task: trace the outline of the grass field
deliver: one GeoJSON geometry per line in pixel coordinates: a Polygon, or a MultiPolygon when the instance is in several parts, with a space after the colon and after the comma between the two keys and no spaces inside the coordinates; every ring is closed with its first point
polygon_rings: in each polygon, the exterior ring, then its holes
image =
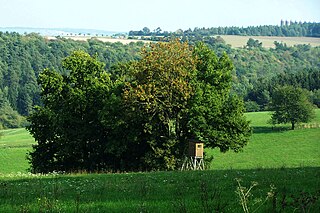
{"type": "MultiPolygon", "coordinates": [[[[32,144],[33,140],[24,129],[8,130],[3,131],[4,136],[0,140],[0,212],[141,212],[243,212],[241,203],[236,191],[239,191],[236,179],[242,179],[241,186],[246,187],[241,189],[245,191],[254,185],[246,202],[251,212],[258,209],[256,212],[320,212],[320,153],[319,149],[320,137],[320,128],[290,130],[290,125],[281,125],[273,129],[267,122],[270,116],[269,112],[247,113],[246,115],[254,129],[254,133],[247,147],[240,153],[220,153],[216,150],[207,150],[215,157],[210,170],[204,171],[162,172],[115,174],[62,174],[34,175],[26,173],[27,164],[25,160],[25,154],[32,144]]],[[[320,110],[317,110],[317,117],[312,123],[320,123],[320,110]]]]}
{"type": "Polygon", "coordinates": [[[11,129],[7,130],[3,130],[1,131],[3,135],[0,139],[0,175],[2,174],[22,172],[26,172],[28,167],[28,163],[26,159],[26,153],[31,150],[31,146],[34,142],[32,136],[24,129],[11,129]]]}
{"type": "MultiPolygon", "coordinates": [[[[212,169],[240,169],[263,168],[299,167],[303,166],[320,167],[320,128],[289,130],[291,125],[279,125],[272,129],[271,125],[267,123],[270,118],[270,112],[257,112],[255,113],[247,113],[246,115],[254,129],[254,132],[248,145],[244,148],[243,152],[237,153],[230,152],[224,153],[220,153],[219,150],[208,150],[215,158],[212,164],[212,169]]],[[[320,108],[316,112],[316,118],[310,123],[320,124],[320,108]]]]}
{"type": "Polygon", "coordinates": [[[262,169],[240,170],[213,170],[203,171],[135,173],[121,174],[98,174],[31,176],[24,175],[12,177],[0,177],[0,212],[238,212],[242,212],[242,208],[236,193],[237,187],[236,177],[242,180],[241,185],[248,189],[255,181],[259,184],[251,190],[251,194],[247,203],[252,212],[261,205],[257,212],[305,212],[318,212],[320,206],[319,199],[305,203],[304,199],[311,199],[315,196],[320,196],[320,172],[318,168],[295,168],[290,169],[262,169]]]}

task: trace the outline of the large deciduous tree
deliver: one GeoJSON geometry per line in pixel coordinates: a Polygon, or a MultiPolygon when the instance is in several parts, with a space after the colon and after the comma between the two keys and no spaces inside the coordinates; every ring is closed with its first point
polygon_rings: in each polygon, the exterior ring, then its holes
{"type": "Polygon", "coordinates": [[[275,89],[275,90],[272,96],[271,107],[273,111],[272,118],[273,123],[291,123],[291,129],[294,130],[297,123],[302,122],[308,122],[313,118],[314,114],[314,108],[308,99],[307,91],[298,87],[288,86],[283,86],[275,89]]]}
{"type": "Polygon", "coordinates": [[[33,172],[47,172],[55,170],[69,171],[78,170],[87,170],[91,171],[103,169],[109,157],[105,154],[106,138],[106,132],[108,132],[101,123],[99,119],[99,112],[104,108],[105,100],[108,99],[111,83],[109,76],[104,70],[105,65],[83,52],[79,51],[74,53],[63,61],[63,68],[70,72],[66,75],[62,75],[52,70],[46,69],[40,75],[38,80],[41,87],[41,93],[43,106],[37,107],[35,112],[29,117],[30,125],[28,129],[38,143],[32,147],[35,149],[30,153],[30,160],[33,172]]]}
{"type": "Polygon", "coordinates": [[[251,135],[251,129],[243,114],[244,110],[244,104],[240,99],[234,96],[230,95],[231,81],[231,72],[233,68],[233,64],[226,54],[219,58],[206,46],[200,43],[195,48],[193,52],[196,59],[196,68],[197,72],[194,83],[195,92],[189,105],[188,118],[188,131],[190,135],[189,137],[202,140],[205,144],[206,147],[214,148],[217,147],[223,152],[230,150],[239,151],[247,144],[249,136],[251,135]]]}
{"type": "Polygon", "coordinates": [[[154,167],[164,169],[174,169],[177,164],[177,158],[183,154],[181,144],[185,143],[185,135],[186,131],[185,127],[186,113],[189,101],[194,92],[192,82],[195,76],[195,61],[188,44],[177,42],[169,43],[157,43],[143,49],[141,60],[131,65],[131,69],[130,76],[132,80],[128,82],[124,92],[124,99],[126,104],[134,113],[134,119],[140,121],[141,131],[138,135],[140,141],[143,145],[145,153],[143,155],[144,162],[147,167],[154,167]]]}

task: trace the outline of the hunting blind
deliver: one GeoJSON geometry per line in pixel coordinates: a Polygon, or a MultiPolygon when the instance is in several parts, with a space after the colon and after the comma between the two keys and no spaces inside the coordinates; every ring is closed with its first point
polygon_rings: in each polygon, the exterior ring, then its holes
{"type": "Polygon", "coordinates": [[[200,141],[191,140],[193,141],[189,141],[188,152],[187,156],[186,156],[182,166],[181,170],[204,170],[204,163],[203,159],[204,143],[200,141]]]}
{"type": "Polygon", "coordinates": [[[203,158],[203,142],[197,141],[190,141],[189,144],[189,157],[203,158]]]}

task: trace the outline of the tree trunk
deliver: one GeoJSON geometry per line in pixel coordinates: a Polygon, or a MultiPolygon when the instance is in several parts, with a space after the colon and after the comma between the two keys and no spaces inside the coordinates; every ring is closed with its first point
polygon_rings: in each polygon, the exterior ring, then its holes
{"type": "Polygon", "coordinates": [[[292,126],[291,125],[291,130],[294,130],[295,128],[295,122],[291,122],[292,126]]]}

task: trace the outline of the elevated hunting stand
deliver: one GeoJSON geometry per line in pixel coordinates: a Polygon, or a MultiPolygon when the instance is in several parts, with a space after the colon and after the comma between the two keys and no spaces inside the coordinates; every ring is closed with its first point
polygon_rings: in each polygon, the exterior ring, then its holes
{"type": "Polygon", "coordinates": [[[186,156],[182,166],[181,170],[204,170],[203,151],[204,146],[203,142],[199,141],[190,141],[189,144],[188,152],[188,156],[186,156]]]}

